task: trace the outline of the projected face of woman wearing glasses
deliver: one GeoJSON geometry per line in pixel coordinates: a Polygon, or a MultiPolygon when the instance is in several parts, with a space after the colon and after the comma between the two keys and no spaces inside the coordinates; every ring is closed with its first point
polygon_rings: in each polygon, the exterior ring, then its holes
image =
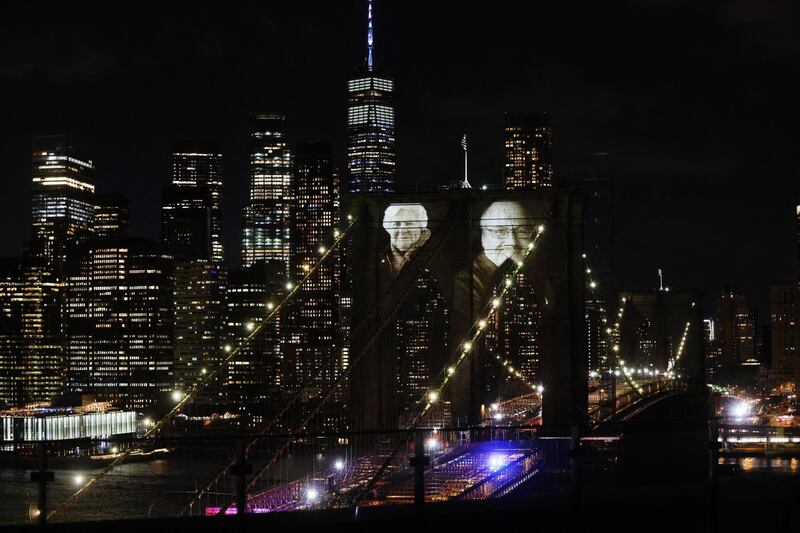
{"type": "Polygon", "coordinates": [[[533,226],[529,215],[520,203],[512,201],[498,201],[491,204],[482,215],[480,220],[481,234],[481,244],[485,255],[497,268],[509,259],[517,261],[522,259],[524,252],[532,238],[533,226]]]}

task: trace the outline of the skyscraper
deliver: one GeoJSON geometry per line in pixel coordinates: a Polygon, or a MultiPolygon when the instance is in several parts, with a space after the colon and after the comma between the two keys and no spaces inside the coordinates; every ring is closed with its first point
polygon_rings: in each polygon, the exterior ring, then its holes
{"type": "MultiPolygon", "coordinates": [[[[226,271],[220,263],[202,259],[191,261],[177,261],[174,265],[173,285],[175,317],[174,318],[174,375],[175,389],[184,392],[192,390],[199,379],[219,364],[224,355],[223,346],[223,326],[226,298],[226,271]]],[[[221,403],[219,379],[207,384],[196,398],[195,403],[216,405],[221,403]]]]}
{"type": "Polygon", "coordinates": [[[92,239],[77,247],[70,258],[66,284],[63,325],[66,339],[67,371],[67,391],[75,393],[92,393],[102,400],[114,401],[127,408],[143,408],[161,400],[173,386],[172,372],[173,362],[172,331],[173,327],[172,258],[164,254],[160,246],[147,240],[125,237],[92,239]]]}
{"type": "Polygon", "coordinates": [[[794,229],[796,245],[797,259],[797,273],[796,278],[799,283],[800,281],[800,203],[799,201],[795,207],[794,229]]]}
{"type": "Polygon", "coordinates": [[[778,382],[794,381],[795,374],[798,370],[798,345],[800,330],[798,319],[800,315],[800,296],[796,282],[772,283],[770,304],[771,310],[771,369],[778,382]]]}
{"type": "Polygon", "coordinates": [[[754,359],[755,347],[755,333],[754,316],[746,297],[726,287],[721,293],[717,308],[715,331],[720,343],[721,352],[720,363],[723,367],[743,364],[754,359]]]}
{"type": "Polygon", "coordinates": [[[0,263],[0,404],[18,406],[32,402],[48,402],[62,392],[64,363],[61,341],[60,312],[62,283],[46,280],[42,270],[27,268],[24,263],[14,259],[3,259],[0,263]]]}
{"type": "Polygon", "coordinates": [[[211,143],[185,142],[180,142],[175,145],[172,155],[172,184],[181,187],[204,187],[208,189],[211,200],[210,227],[210,259],[215,262],[222,262],[224,258],[222,236],[222,156],[217,146],[211,143]]]}
{"type": "MultiPolygon", "coordinates": [[[[402,304],[395,326],[395,346],[398,426],[409,427],[418,413],[419,402],[434,385],[439,369],[443,367],[449,354],[447,348],[448,314],[447,303],[434,276],[427,270],[421,273],[408,297],[402,304]]],[[[441,412],[425,419],[425,425],[449,425],[451,420],[433,420],[441,417],[441,412]]]]}
{"type": "Polygon", "coordinates": [[[529,189],[552,186],[553,176],[552,149],[552,131],[549,115],[545,113],[506,113],[504,123],[505,141],[504,184],[507,189],[529,189]]]}
{"type": "Polygon", "coordinates": [[[348,81],[347,150],[348,192],[393,192],[395,188],[396,162],[395,141],[395,122],[393,98],[394,83],[392,79],[380,74],[375,66],[372,1],[368,0],[367,32],[367,52],[364,64],[357,74],[348,81]]]}
{"type": "Polygon", "coordinates": [[[212,252],[212,234],[211,227],[213,204],[209,189],[205,187],[183,187],[175,185],[170,185],[162,189],[161,224],[161,237],[166,251],[179,261],[202,259],[209,259],[212,252]]]}
{"type": "Polygon", "coordinates": [[[71,246],[89,237],[92,231],[94,204],[94,167],[92,161],[73,139],[63,135],[34,137],[33,142],[32,180],[33,184],[33,234],[31,250],[33,256],[39,258],[48,275],[57,279],[61,277],[67,250],[71,246]]]}
{"type": "Polygon", "coordinates": [[[96,194],[95,201],[93,227],[93,232],[96,237],[120,237],[128,235],[129,221],[129,203],[127,198],[120,194],[96,194]]]}
{"type": "Polygon", "coordinates": [[[19,261],[9,258],[3,258],[0,262],[0,405],[7,406],[14,406],[21,405],[23,398],[23,386],[21,373],[24,350],[24,339],[22,334],[23,324],[23,312],[20,303],[23,286],[22,281],[19,276],[19,261]]]}
{"type": "MultiPolygon", "coordinates": [[[[530,281],[523,272],[517,275],[516,285],[509,289],[506,305],[499,314],[499,327],[497,333],[500,348],[505,359],[511,361],[515,368],[519,369],[528,383],[538,383],[542,382],[541,367],[541,349],[539,345],[539,330],[541,322],[541,313],[530,281]]],[[[509,381],[514,381],[509,377],[509,381]]]]}
{"type": "Polygon", "coordinates": [[[242,263],[245,268],[257,262],[277,260],[283,262],[287,273],[290,267],[290,211],[292,199],[291,154],[287,146],[285,116],[280,114],[257,114],[250,117],[250,177],[249,200],[243,211],[242,263]]]}
{"type": "MultiPolygon", "coordinates": [[[[306,387],[304,398],[317,398],[341,372],[338,303],[338,252],[334,251],[332,257],[320,264],[313,276],[308,278],[287,310],[286,317],[284,355],[288,363],[287,375],[289,386],[296,390],[301,387],[306,387]]],[[[332,149],[330,143],[314,142],[298,144],[295,153],[292,221],[291,274],[294,280],[303,279],[333,240],[333,226],[338,214],[338,202],[335,177],[332,166],[332,149]]]]}
{"type": "MultiPolygon", "coordinates": [[[[233,405],[244,418],[247,425],[258,426],[274,414],[274,410],[280,403],[285,385],[285,373],[283,353],[282,318],[278,312],[252,340],[244,345],[237,357],[223,368],[223,387],[226,401],[233,405]]],[[[259,262],[258,263],[229,273],[223,336],[226,352],[238,346],[242,339],[268,316],[283,297],[286,274],[283,261],[259,262]]]]}

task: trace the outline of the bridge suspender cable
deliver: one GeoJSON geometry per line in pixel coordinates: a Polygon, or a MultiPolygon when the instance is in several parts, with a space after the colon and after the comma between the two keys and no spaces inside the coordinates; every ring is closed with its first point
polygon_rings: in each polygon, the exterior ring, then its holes
{"type": "MultiPolygon", "coordinates": [[[[314,265],[309,269],[298,283],[287,282],[288,292],[280,302],[270,310],[270,313],[253,328],[245,338],[234,348],[227,346],[223,349],[228,353],[214,369],[203,374],[192,390],[181,398],[175,406],[145,433],[144,438],[151,438],[167,424],[188,403],[193,400],[200,391],[219,374],[221,370],[241,352],[286,305],[300,290],[305,283],[332,254],[335,250],[348,235],[356,221],[352,215],[347,215],[348,224],[344,231],[334,230],[334,243],[328,248],[320,247],[321,256],[314,265]]],[[[48,520],[76,501],[101,479],[122,463],[130,456],[131,450],[129,449],[124,452],[96,476],[91,478],[66,500],[48,514],[48,520]]]]}
{"type": "MultiPolygon", "coordinates": [[[[379,325],[358,353],[352,358],[348,367],[336,380],[322,397],[315,408],[301,423],[293,432],[298,435],[303,434],[306,426],[325,404],[336,389],[349,375],[367,351],[390,323],[413,289],[415,283],[423,269],[437,253],[441,246],[447,239],[455,226],[451,223],[446,226],[446,230],[436,240],[435,246],[427,252],[427,258],[420,257],[424,262],[417,271],[416,275],[394,304],[392,308],[384,317],[379,325]]],[[[291,439],[287,439],[280,448],[275,451],[248,483],[247,491],[250,491],[261,477],[280,456],[291,443],[291,439]]],[[[349,338],[352,339],[367,323],[371,322],[371,315],[376,312],[377,308],[373,308],[367,314],[365,318],[350,334],[349,338]]],[[[212,485],[220,479],[231,465],[222,471],[206,489],[206,493],[212,485]]],[[[233,500],[221,508],[218,514],[224,514],[227,509],[233,505],[233,500]]],[[[181,511],[182,515],[194,501],[198,501],[200,497],[195,497],[190,504],[181,511]]],[[[396,278],[392,286],[400,279],[396,278]]],[[[255,444],[253,440],[250,445],[255,444]]]]}
{"type": "MultiPolygon", "coordinates": [[[[526,265],[528,258],[532,256],[546,227],[542,224],[536,228],[536,234],[523,253],[523,257],[517,262],[511,272],[502,281],[500,287],[500,293],[489,301],[485,307],[481,318],[474,322],[468,333],[467,338],[459,345],[459,349],[454,352],[453,356],[455,360],[440,372],[441,380],[440,385],[436,388],[430,390],[417,404],[424,406],[407,429],[408,433],[416,429],[433,404],[438,401],[441,393],[455,375],[461,364],[472,350],[473,344],[483,335],[490,319],[499,309],[503,303],[503,298],[515,282],[517,275],[526,265]]],[[[374,475],[366,484],[356,498],[356,503],[369,492],[395,458],[405,440],[405,436],[398,441],[393,451],[374,475]]]]}

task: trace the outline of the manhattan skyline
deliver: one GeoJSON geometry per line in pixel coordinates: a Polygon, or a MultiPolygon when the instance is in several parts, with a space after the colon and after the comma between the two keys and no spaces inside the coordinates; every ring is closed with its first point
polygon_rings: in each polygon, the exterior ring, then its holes
{"type": "MultiPolygon", "coordinates": [[[[618,275],[634,288],[654,288],[660,266],[670,286],[705,289],[708,309],[726,281],[757,303],[761,318],[766,318],[770,281],[795,278],[791,223],[795,195],[792,122],[798,111],[790,96],[800,87],[797,38],[790,34],[788,22],[756,7],[695,7],[688,3],[628,2],[582,9],[503,3],[494,8],[441,3],[423,11],[423,5],[382,2],[375,6],[375,58],[396,81],[398,190],[431,189],[461,176],[460,137],[466,129],[470,140],[470,180],[475,184],[502,182],[503,112],[546,111],[553,117],[555,182],[571,184],[582,177],[592,152],[610,152],[617,181],[618,275]]],[[[0,149],[8,191],[0,200],[5,230],[0,238],[0,255],[13,256],[29,233],[30,141],[32,135],[67,132],[91,148],[99,193],[118,192],[129,196],[133,234],[151,238],[158,236],[158,190],[170,180],[169,156],[175,140],[217,141],[224,159],[223,233],[228,260],[235,265],[239,250],[239,215],[247,190],[247,123],[250,112],[285,112],[289,143],[332,139],[334,166],[343,169],[345,152],[346,80],[363,64],[366,44],[364,7],[359,3],[336,5],[308,2],[293,7],[189,14],[173,7],[154,20],[141,13],[112,15],[54,10],[26,24],[32,13],[21,7],[4,21],[4,50],[23,50],[19,56],[6,57],[0,75],[10,102],[0,132],[0,149]]]]}

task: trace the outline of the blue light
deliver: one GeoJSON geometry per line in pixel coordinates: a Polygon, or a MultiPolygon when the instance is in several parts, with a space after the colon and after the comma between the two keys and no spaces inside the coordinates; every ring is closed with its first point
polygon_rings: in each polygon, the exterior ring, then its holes
{"type": "Polygon", "coordinates": [[[490,470],[494,472],[506,466],[507,456],[502,453],[496,452],[489,455],[487,463],[490,470]]]}

